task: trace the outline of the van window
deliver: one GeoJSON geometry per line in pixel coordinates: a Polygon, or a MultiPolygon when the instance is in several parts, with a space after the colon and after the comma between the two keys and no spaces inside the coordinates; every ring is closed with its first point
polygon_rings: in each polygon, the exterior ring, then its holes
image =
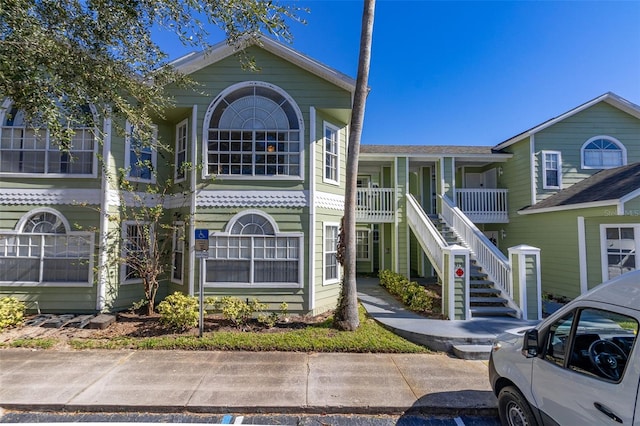
{"type": "Polygon", "coordinates": [[[582,309],[580,313],[574,339],[571,358],[568,367],[573,370],[582,373],[617,382],[621,380],[638,332],[638,322],[633,318],[608,311],[593,309],[582,309]]]}
{"type": "Polygon", "coordinates": [[[549,329],[547,344],[544,354],[545,359],[562,367],[564,367],[569,345],[569,338],[572,327],[574,316],[574,311],[564,317],[556,321],[549,329]]]}

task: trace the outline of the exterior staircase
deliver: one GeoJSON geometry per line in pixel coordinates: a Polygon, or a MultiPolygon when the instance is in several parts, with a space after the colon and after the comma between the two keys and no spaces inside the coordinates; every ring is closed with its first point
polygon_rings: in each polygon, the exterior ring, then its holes
{"type": "MultiPolygon", "coordinates": [[[[470,304],[471,317],[505,316],[512,316],[517,317],[517,311],[508,306],[508,302],[505,298],[501,297],[501,290],[497,288],[474,258],[472,254],[470,257],[470,274],[469,278],[470,288],[469,300],[470,304]]],[[[465,246],[465,244],[459,240],[454,230],[447,226],[445,222],[437,215],[427,215],[449,245],[457,244],[465,246]]]]}

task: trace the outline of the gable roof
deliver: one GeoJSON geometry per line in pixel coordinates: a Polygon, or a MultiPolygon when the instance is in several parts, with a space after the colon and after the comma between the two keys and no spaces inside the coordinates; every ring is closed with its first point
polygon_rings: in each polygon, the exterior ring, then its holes
{"type": "MultiPolygon", "coordinates": [[[[355,92],[355,81],[354,79],[307,56],[281,43],[266,37],[261,37],[258,42],[254,42],[247,45],[243,45],[242,49],[255,45],[287,61],[292,63],[309,72],[332,83],[341,88],[351,93],[355,92]]],[[[176,70],[185,74],[190,74],[222,60],[237,53],[238,49],[224,40],[205,51],[193,52],[171,62],[169,65],[175,68],[176,70]]]]}
{"type": "Polygon", "coordinates": [[[640,162],[601,171],[587,178],[582,180],[534,205],[520,210],[523,214],[554,210],[578,208],[600,205],[611,205],[640,195],[640,162]]]}
{"type": "Polygon", "coordinates": [[[519,141],[543,130],[561,121],[595,105],[601,102],[605,102],[639,119],[640,119],[640,106],[633,103],[611,92],[608,92],[552,119],[546,121],[507,140],[502,142],[494,147],[494,150],[501,150],[519,141]]]}

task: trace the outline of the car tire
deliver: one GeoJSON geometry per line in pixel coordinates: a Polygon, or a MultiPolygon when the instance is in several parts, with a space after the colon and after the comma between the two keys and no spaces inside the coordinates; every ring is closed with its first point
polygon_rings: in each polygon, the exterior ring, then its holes
{"type": "Polygon", "coordinates": [[[507,386],[500,391],[498,397],[498,407],[500,420],[503,426],[537,426],[538,423],[528,403],[524,397],[515,387],[507,386]]]}

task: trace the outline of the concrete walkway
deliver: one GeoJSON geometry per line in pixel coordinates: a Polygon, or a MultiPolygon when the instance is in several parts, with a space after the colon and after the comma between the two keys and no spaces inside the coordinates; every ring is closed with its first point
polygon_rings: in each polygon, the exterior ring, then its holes
{"type": "Polygon", "coordinates": [[[0,407],[6,410],[39,411],[117,412],[280,413],[400,414],[404,413],[494,415],[497,402],[489,387],[486,362],[456,359],[444,354],[375,354],[175,351],[40,351],[0,349],[0,407]]]}
{"type": "MultiPolygon", "coordinates": [[[[284,413],[400,414],[404,413],[496,415],[496,400],[490,389],[486,362],[458,359],[446,354],[376,354],[176,351],[36,351],[21,349],[2,349],[0,353],[0,408],[26,411],[143,412],[256,413],[261,412],[284,413]]],[[[490,342],[496,334],[507,328],[524,324],[516,320],[496,320],[448,321],[430,320],[407,311],[378,285],[378,279],[358,279],[359,298],[374,318],[399,334],[436,349],[455,341],[471,342],[482,341],[490,342]]]]}
{"type": "Polygon", "coordinates": [[[465,321],[455,320],[451,321],[429,319],[405,309],[402,304],[381,287],[377,278],[363,278],[359,277],[357,281],[358,297],[370,316],[395,333],[411,341],[438,351],[453,353],[459,357],[473,359],[488,359],[490,346],[496,336],[506,330],[521,327],[533,327],[538,321],[529,321],[508,317],[483,317],[465,321]]]}

